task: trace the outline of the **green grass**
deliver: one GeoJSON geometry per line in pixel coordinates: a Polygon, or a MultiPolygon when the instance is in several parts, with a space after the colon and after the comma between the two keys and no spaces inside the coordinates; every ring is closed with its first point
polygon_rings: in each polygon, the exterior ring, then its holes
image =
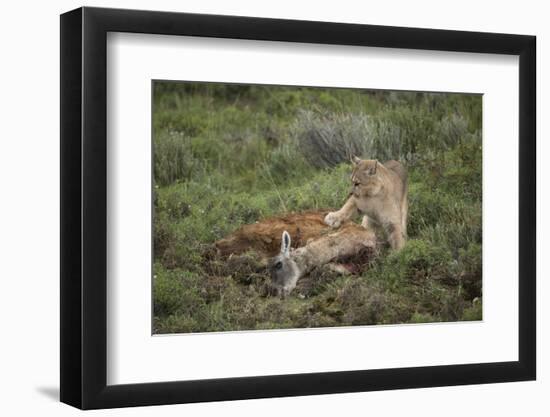
{"type": "Polygon", "coordinates": [[[154,332],[161,333],[431,322],[481,319],[481,229],[482,154],[481,143],[481,97],[472,95],[391,92],[162,82],[154,85],[154,168],[154,332]],[[301,280],[297,289],[285,301],[268,295],[269,278],[253,254],[242,259],[225,261],[212,254],[211,244],[245,224],[285,212],[341,207],[349,190],[349,156],[354,153],[362,157],[403,160],[409,170],[409,242],[399,254],[384,250],[362,275],[340,276],[320,268],[301,280]]]}

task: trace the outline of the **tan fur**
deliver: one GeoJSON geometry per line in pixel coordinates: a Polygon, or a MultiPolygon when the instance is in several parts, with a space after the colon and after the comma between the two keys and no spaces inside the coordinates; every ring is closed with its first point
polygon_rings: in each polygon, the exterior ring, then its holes
{"type": "Polygon", "coordinates": [[[294,257],[301,263],[303,273],[314,267],[322,265],[339,258],[353,255],[357,253],[362,249],[366,247],[374,248],[376,245],[376,237],[371,229],[366,229],[354,223],[347,223],[339,229],[313,240],[305,246],[299,248],[294,251],[294,257]]]}
{"type": "Polygon", "coordinates": [[[364,214],[362,225],[366,228],[371,220],[383,228],[386,233],[391,247],[397,250],[401,249],[405,244],[407,231],[408,200],[408,179],[405,167],[397,161],[391,160],[382,164],[375,160],[363,160],[355,157],[352,161],[353,169],[351,178],[352,182],[352,188],[348,199],[341,209],[335,212],[328,213],[324,220],[330,227],[338,227],[357,213],[364,214]]]}
{"type": "Polygon", "coordinates": [[[228,256],[232,254],[241,254],[250,250],[254,250],[267,257],[271,257],[280,252],[282,232],[286,230],[292,236],[293,246],[296,247],[304,246],[309,241],[318,237],[321,233],[330,231],[330,228],[324,221],[327,211],[294,213],[277,217],[268,218],[253,224],[245,225],[227,237],[216,242],[215,245],[219,252],[223,256],[228,256]]]}

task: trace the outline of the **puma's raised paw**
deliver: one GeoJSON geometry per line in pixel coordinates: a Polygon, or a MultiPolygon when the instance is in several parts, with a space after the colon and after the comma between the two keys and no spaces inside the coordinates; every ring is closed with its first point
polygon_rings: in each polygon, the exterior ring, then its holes
{"type": "Polygon", "coordinates": [[[325,216],[324,220],[325,224],[326,224],[334,228],[338,228],[341,224],[341,220],[336,212],[330,212],[325,216]]]}

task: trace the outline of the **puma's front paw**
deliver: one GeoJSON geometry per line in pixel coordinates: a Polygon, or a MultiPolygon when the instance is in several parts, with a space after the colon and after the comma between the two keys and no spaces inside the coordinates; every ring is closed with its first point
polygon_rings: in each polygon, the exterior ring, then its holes
{"type": "Polygon", "coordinates": [[[340,226],[341,225],[341,221],[337,213],[335,212],[330,212],[325,216],[324,220],[325,224],[326,224],[334,228],[336,228],[340,226]]]}

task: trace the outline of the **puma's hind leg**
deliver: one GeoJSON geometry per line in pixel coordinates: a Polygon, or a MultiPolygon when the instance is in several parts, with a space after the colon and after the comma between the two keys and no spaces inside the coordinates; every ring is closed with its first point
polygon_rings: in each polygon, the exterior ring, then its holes
{"type": "Polygon", "coordinates": [[[405,244],[405,236],[401,224],[390,224],[387,229],[388,241],[390,245],[393,250],[398,250],[402,249],[405,244]]]}
{"type": "Polygon", "coordinates": [[[401,209],[401,225],[402,233],[404,236],[406,240],[407,237],[407,231],[408,211],[408,202],[407,197],[405,197],[402,202],[401,209]]]}

